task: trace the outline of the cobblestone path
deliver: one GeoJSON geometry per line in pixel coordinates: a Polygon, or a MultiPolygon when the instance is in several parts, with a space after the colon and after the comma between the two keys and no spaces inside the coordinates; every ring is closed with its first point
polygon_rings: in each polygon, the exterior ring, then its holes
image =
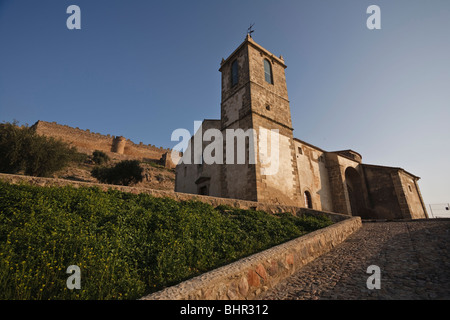
{"type": "Polygon", "coordinates": [[[426,220],[399,222],[364,222],[362,228],[349,237],[346,241],[327,253],[318,258],[267,292],[260,298],[269,300],[352,299],[364,300],[371,299],[394,299],[398,300],[409,299],[450,299],[450,219],[432,219],[426,220]],[[365,284],[372,273],[367,273],[367,268],[371,265],[377,265],[381,271],[381,288],[369,290],[365,284]]]}

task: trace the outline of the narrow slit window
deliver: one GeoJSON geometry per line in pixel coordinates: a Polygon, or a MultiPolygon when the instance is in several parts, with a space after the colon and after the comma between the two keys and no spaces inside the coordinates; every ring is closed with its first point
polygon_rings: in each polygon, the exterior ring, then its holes
{"type": "Polygon", "coordinates": [[[231,82],[232,86],[233,86],[237,85],[239,77],[238,72],[238,63],[236,59],[232,64],[231,69],[231,82]]]}
{"type": "Polygon", "coordinates": [[[270,84],[273,84],[273,82],[272,67],[270,63],[266,58],[264,61],[264,65],[265,81],[270,84]]]}

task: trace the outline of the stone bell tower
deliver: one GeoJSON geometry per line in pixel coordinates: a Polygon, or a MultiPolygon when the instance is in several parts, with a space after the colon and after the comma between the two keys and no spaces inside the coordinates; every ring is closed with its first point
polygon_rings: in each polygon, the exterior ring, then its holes
{"type": "MultiPolygon", "coordinates": [[[[301,201],[299,186],[298,171],[296,162],[289,102],[286,83],[284,58],[276,56],[256,43],[249,34],[245,40],[227,59],[223,59],[219,70],[222,74],[221,121],[221,129],[224,136],[227,129],[254,130],[253,142],[255,147],[255,159],[246,158],[247,164],[226,164],[222,166],[221,174],[222,182],[222,196],[226,197],[273,203],[299,205],[301,201]],[[268,131],[268,148],[262,148],[260,143],[260,135],[268,131]],[[263,164],[261,155],[270,156],[270,164],[263,164]]],[[[246,145],[247,150],[252,147],[252,143],[247,139],[246,145]]],[[[233,141],[226,141],[226,144],[233,141]]]]}

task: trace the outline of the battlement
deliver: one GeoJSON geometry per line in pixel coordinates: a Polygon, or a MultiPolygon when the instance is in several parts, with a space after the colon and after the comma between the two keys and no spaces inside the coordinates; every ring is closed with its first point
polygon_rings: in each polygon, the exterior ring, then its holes
{"type": "Polygon", "coordinates": [[[63,140],[64,141],[75,147],[81,152],[89,153],[93,151],[98,150],[108,153],[114,153],[121,154],[135,158],[155,160],[160,160],[163,154],[171,151],[170,149],[166,149],[149,144],[147,145],[140,142],[137,144],[130,140],[120,136],[116,136],[108,134],[106,135],[100,133],[92,132],[88,129],[84,130],[77,127],[75,128],[65,125],[59,124],[55,122],[49,122],[38,120],[32,127],[38,134],[63,140]]]}

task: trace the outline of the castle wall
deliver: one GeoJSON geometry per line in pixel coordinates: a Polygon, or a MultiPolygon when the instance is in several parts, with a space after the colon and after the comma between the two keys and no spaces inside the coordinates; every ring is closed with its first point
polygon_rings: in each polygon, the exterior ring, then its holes
{"type": "Polygon", "coordinates": [[[98,150],[106,152],[111,152],[114,136],[107,135],[107,136],[91,132],[88,130],[83,130],[55,123],[51,123],[43,121],[37,121],[33,126],[37,134],[59,139],[72,145],[82,152],[89,152],[92,150],[98,150]]]}
{"type": "MultiPolygon", "coordinates": [[[[90,130],[82,130],[77,128],[73,128],[66,125],[61,125],[54,122],[37,121],[33,126],[38,134],[63,140],[75,147],[81,152],[90,153],[96,150],[99,150],[107,153],[114,152],[114,142],[115,136],[108,135],[104,135],[97,133],[90,132],[90,130]]],[[[163,154],[171,150],[160,148],[150,145],[136,144],[130,140],[126,140],[120,148],[123,152],[122,154],[135,158],[159,160],[163,154]]]]}

